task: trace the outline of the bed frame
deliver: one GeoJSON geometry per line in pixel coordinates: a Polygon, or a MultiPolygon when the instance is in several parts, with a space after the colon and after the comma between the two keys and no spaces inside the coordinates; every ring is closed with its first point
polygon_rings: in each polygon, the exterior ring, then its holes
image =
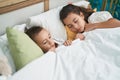
{"type": "Polygon", "coordinates": [[[35,4],[42,2],[44,2],[44,11],[50,10],[49,9],[49,0],[3,0],[1,1],[0,2],[0,14],[7,13],[8,12],[22,8],[35,4]]]}

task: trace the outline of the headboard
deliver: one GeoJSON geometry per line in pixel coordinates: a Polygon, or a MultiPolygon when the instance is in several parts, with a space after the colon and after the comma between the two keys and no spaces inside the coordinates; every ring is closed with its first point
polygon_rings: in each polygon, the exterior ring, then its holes
{"type": "Polygon", "coordinates": [[[11,11],[19,9],[25,7],[32,5],[37,3],[44,2],[44,11],[47,11],[49,8],[49,0],[1,0],[0,3],[0,14],[6,13],[11,11]]]}

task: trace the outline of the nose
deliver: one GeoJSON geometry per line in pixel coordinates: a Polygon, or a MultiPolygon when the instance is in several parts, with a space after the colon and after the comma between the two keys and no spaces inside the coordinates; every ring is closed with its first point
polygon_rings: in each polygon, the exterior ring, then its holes
{"type": "Polygon", "coordinates": [[[78,25],[74,23],[73,22],[73,27],[74,29],[78,29],[78,25]]]}
{"type": "Polygon", "coordinates": [[[73,26],[71,29],[71,31],[76,32],[78,32],[79,28],[77,24],[72,24],[73,26]]]}

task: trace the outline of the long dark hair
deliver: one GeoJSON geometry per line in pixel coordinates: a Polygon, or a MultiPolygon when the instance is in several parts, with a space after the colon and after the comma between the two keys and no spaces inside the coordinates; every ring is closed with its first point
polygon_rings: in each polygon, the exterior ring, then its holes
{"type": "Polygon", "coordinates": [[[88,18],[94,11],[92,9],[88,9],[78,6],[71,4],[67,4],[69,5],[64,6],[61,10],[59,14],[60,15],[60,19],[64,25],[63,19],[64,20],[70,13],[74,13],[80,15],[80,12],[82,12],[85,18],[84,20],[88,23],[88,18]]]}

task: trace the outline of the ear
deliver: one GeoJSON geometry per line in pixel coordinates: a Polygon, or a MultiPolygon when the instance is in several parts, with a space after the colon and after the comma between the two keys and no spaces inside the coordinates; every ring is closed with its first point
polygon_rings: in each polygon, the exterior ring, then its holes
{"type": "Polygon", "coordinates": [[[80,18],[81,16],[84,20],[84,15],[81,11],[80,13],[80,18]]]}

